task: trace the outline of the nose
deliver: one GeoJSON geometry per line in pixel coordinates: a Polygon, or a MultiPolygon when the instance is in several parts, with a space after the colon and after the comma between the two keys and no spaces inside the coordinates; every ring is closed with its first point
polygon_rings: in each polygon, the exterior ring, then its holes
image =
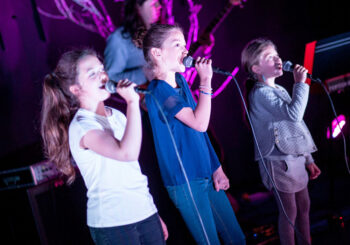
{"type": "Polygon", "coordinates": [[[101,80],[108,81],[109,80],[108,73],[107,75],[106,71],[100,71],[99,75],[101,80]]]}
{"type": "Polygon", "coordinates": [[[275,56],[274,59],[275,62],[278,63],[282,63],[282,61],[280,57],[279,56],[275,56]]]}
{"type": "Polygon", "coordinates": [[[183,48],[183,52],[187,57],[188,53],[188,49],[187,51],[186,46],[184,46],[183,48]]]}

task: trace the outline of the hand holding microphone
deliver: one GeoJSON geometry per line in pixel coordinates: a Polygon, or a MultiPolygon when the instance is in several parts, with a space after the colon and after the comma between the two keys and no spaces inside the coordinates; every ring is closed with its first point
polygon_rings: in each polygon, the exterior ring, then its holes
{"type": "Polygon", "coordinates": [[[211,81],[213,74],[212,65],[212,61],[211,59],[207,59],[203,57],[197,57],[197,58],[195,62],[195,66],[201,81],[201,85],[211,87],[211,81]]]}
{"type": "MultiPolygon", "coordinates": [[[[120,80],[117,84],[116,88],[116,92],[127,102],[127,104],[134,102],[139,102],[139,95],[136,93],[135,88],[136,84],[133,83],[127,79],[123,79],[125,80],[120,80]]],[[[108,92],[107,85],[106,87],[106,88],[108,92]]]]}
{"type": "MultiPolygon", "coordinates": [[[[185,67],[189,68],[191,67],[195,67],[195,65],[197,61],[194,60],[193,57],[189,56],[186,56],[183,60],[183,65],[184,63],[185,67]]],[[[212,66],[212,68],[213,72],[222,74],[228,76],[232,76],[231,72],[223,70],[217,67],[212,66]]]]}
{"type": "Polygon", "coordinates": [[[294,67],[293,63],[290,61],[284,61],[282,65],[282,67],[283,71],[288,72],[293,72],[297,73],[297,78],[295,73],[294,75],[295,81],[297,82],[305,82],[306,78],[302,81],[303,77],[303,75],[299,75],[299,73],[305,73],[307,77],[308,78],[315,82],[320,83],[321,83],[321,80],[318,78],[314,78],[311,74],[307,73],[308,71],[303,66],[297,65],[294,67]],[[303,70],[304,69],[306,70],[303,70]]]}
{"type": "Polygon", "coordinates": [[[298,64],[297,63],[294,67],[293,72],[294,79],[296,83],[300,82],[301,83],[305,83],[306,81],[308,70],[304,67],[298,64]]]}
{"type": "MultiPolygon", "coordinates": [[[[127,79],[118,81],[119,82],[109,79],[105,85],[105,89],[110,93],[113,94],[118,92],[119,94],[119,91],[117,91],[118,85],[119,83],[127,80],[128,81],[127,79]]],[[[136,87],[136,85],[131,86],[134,88],[135,92],[141,94],[145,94],[150,93],[147,90],[136,87]]],[[[131,81],[128,82],[132,83],[131,81]]]]}

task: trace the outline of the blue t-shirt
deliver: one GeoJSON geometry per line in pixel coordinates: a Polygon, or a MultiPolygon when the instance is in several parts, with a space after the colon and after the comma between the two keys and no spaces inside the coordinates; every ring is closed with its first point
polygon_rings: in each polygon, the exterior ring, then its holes
{"type": "MultiPolygon", "coordinates": [[[[199,132],[186,125],[174,117],[183,107],[190,107],[194,110],[196,105],[189,88],[183,76],[176,73],[176,81],[179,88],[173,88],[166,82],[162,80],[152,80],[148,89],[157,99],[168,121],[176,142],[177,147],[182,161],[189,180],[193,180],[201,178],[210,178],[212,173],[221,165],[206,133],[199,132]]],[[[152,95],[146,94],[146,103],[150,120],[152,127],[153,134],[156,151],[161,173],[165,186],[170,186],[184,184],[185,179],[175,152],[168,129],[152,95]]]]}

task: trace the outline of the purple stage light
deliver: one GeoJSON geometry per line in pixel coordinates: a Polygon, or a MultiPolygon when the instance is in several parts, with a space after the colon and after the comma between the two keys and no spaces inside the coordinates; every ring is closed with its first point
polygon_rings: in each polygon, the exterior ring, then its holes
{"type": "MultiPolygon", "coordinates": [[[[342,129],[345,125],[346,124],[346,120],[344,115],[339,115],[337,119],[336,117],[332,122],[332,138],[336,138],[340,133],[342,129]]],[[[329,135],[327,133],[327,139],[329,135]]]]}

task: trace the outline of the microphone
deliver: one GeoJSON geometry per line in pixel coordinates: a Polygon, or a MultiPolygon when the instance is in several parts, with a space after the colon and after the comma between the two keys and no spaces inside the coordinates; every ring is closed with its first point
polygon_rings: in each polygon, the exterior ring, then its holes
{"type": "MultiPolygon", "coordinates": [[[[190,67],[194,67],[196,62],[193,58],[194,57],[189,56],[187,56],[183,59],[183,63],[185,67],[190,68],[190,67]]],[[[213,72],[221,74],[228,76],[232,76],[232,73],[228,71],[226,71],[216,67],[212,67],[213,72]]]]}
{"type": "MultiPolygon", "coordinates": [[[[109,79],[105,85],[105,89],[110,93],[112,93],[110,94],[116,93],[116,87],[118,82],[117,82],[113,80],[109,79]]],[[[138,88],[139,87],[134,87],[136,93],[145,94],[151,93],[150,92],[144,89],[138,88]]]]}
{"type": "MultiPolygon", "coordinates": [[[[293,72],[294,66],[292,62],[290,61],[285,61],[282,63],[282,67],[283,71],[289,72],[293,72]]],[[[313,81],[318,83],[322,83],[322,81],[318,78],[314,78],[311,74],[307,73],[307,77],[313,81]]]]}

